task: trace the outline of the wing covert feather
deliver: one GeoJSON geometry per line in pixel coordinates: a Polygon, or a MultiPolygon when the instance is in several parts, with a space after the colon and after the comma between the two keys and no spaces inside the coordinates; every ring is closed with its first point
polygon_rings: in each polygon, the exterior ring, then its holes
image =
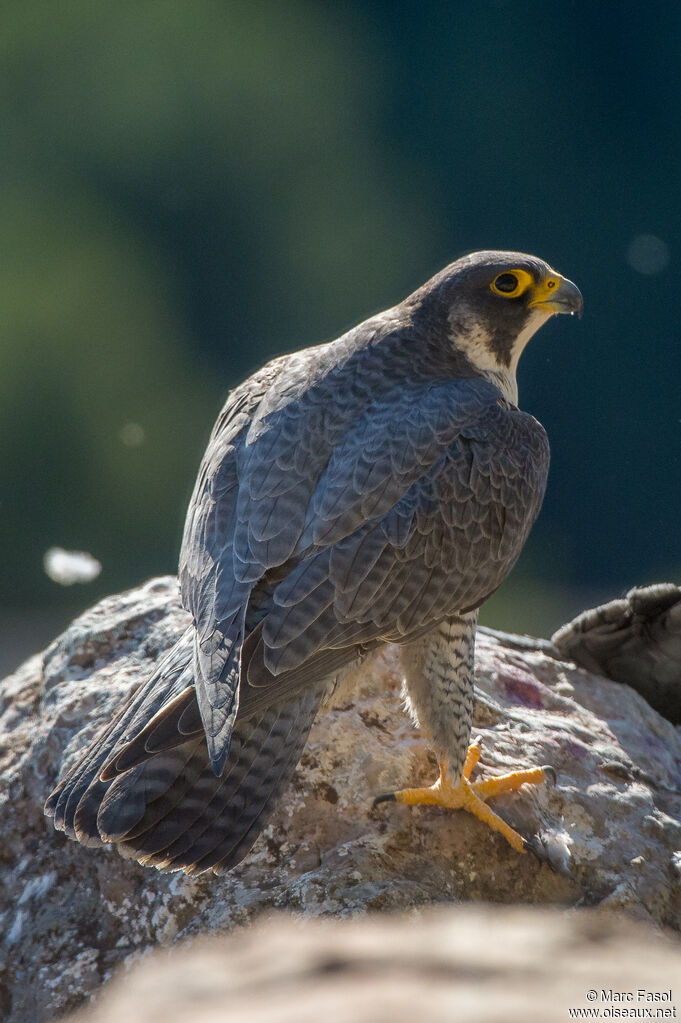
{"type": "MultiPolygon", "coordinates": [[[[500,584],[519,555],[543,499],[548,465],[548,444],[542,427],[528,415],[493,404],[474,423],[470,421],[383,517],[367,521],[331,546],[313,549],[274,590],[273,605],[263,621],[264,663],[273,674],[292,671],[326,647],[347,646],[350,660],[356,647],[378,640],[402,642],[454,612],[479,605],[500,584]]],[[[437,456],[440,449],[434,441],[431,454],[437,456]]]]}
{"type": "Polygon", "coordinates": [[[354,368],[352,346],[325,346],[276,361],[250,381],[247,394],[234,392],[215,428],[188,517],[182,559],[182,592],[197,627],[196,671],[199,703],[214,761],[223,754],[238,706],[239,678],[243,689],[242,646],[248,631],[261,622],[259,683],[276,689],[276,676],[286,676],[287,692],[296,686],[296,672],[308,679],[307,662],[323,663],[323,650],[333,649],[332,665],[357,657],[358,648],[384,641],[402,641],[461,608],[477,605],[498,586],[518,556],[543,499],[549,452],[543,428],[531,417],[502,405],[496,388],[478,378],[427,380],[406,375],[384,387],[380,356],[362,349],[363,373],[354,368]]]}

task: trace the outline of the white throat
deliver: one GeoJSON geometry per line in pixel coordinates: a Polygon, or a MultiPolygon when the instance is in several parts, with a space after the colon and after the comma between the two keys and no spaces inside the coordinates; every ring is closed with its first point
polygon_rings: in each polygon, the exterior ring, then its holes
{"type": "Polygon", "coordinates": [[[515,373],[509,369],[502,370],[483,370],[483,376],[496,386],[502,393],[507,402],[512,405],[518,406],[519,402],[519,397],[517,379],[515,373]]]}
{"type": "Polygon", "coordinates": [[[498,388],[509,403],[518,405],[518,388],[516,376],[517,368],[520,357],[529,340],[547,320],[547,313],[537,309],[531,313],[523,330],[518,334],[513,345],[510,362],[508,366],[499,361],[490,342],[490,336],[480,324],[474,323],[469,327],[465,319],[459,313],[456,318],[456,324],[452,323],[453,333],[452,340],[474,366],[481,371],[483,376],[498,388]]]}

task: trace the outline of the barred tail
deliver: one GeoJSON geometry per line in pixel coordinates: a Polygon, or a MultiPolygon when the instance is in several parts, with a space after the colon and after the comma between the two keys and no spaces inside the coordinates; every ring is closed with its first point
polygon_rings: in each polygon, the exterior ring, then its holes
{"type": "Polygon", "coordinates": [[[224,772],[217,778],[211,767],[193,691],[180,686],[186,679],[183,672],[175,671],[165,690],[165,702],[158,714],[158,698],[151,702],[146,696],[150,682],[59,785],[46,804],[46,812],[54,816],[55,826],[87,845],[115,843],[121,854],[162,870],[182,870],[192,874],[210,869],[221,874],[237,864],[249,852],[296,767],[326,686],[313,686],[236,723],[224,772]],[[140,751],[140,725],[148,737],[142,746],[150,747],[145,757],[140,751]],[[173,738],[168,734],[171,719],[177,725],[173,738]]]}

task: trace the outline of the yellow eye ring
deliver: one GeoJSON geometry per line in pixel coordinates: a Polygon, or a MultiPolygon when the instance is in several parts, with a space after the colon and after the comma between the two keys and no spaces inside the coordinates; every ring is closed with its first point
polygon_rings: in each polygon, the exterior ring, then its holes
{"type": "Polygon", "coordinates": [[[514,269],[500,273],[495,278],[490,285],[491,290],[497,295],[504,298],[516,298],[525,292],[529,286],[533,284],[533,278],[528,272],[521,269],[514,268],[514,269]]]}

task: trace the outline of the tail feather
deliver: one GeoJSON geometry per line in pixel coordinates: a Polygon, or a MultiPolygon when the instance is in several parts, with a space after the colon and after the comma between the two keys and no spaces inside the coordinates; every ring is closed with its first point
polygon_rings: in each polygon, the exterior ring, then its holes
{"type": "MultiPolygon", "coordinates": [[[[257,722],[250,722],[249,735],[244,737],[236,767],[227,783],[217,791],[200,819],[182,840],[166,851],[165,861],[175,869],[182,868],[196,873],[210,868],[246,835],[256,821],[261,820],[261,825],[253,832],[253,842],[266,822],[265,808],[272,805],[289,779],[298,760],[317,706],[312,692],[307,698],[274,707],[257,722]],[[314,705],[313,713],[309,715],[310,702],[314,705]],[[297,748],[295,759],[290,763],[297,748]]],[[[245,855],[252,842],[243,850],[245,855]]]]}
{"type": "MultiPolygon", "coordinates": [[[[201,742],[187,743],[185,766],[177,776],[173,784],[151,804],[147,806],[146,811],[136,826],[128,829],[123,836],[117,836],[119,840],[131,841],[140,839],[153,831],[157,841],[163,842],[162,829],[157,826],[173,812],[176,817],[180,807],[188,807],[192,805],[192,788],[196,783],[205,765],[205,753],[201,742]]],[[[109,836],[106,819],[100,814],[98,827],[109,836]]],[[[143,842],[136,842],[137,847],[142,851],[153,851],[145,849],[143,842]]]]}
{"type": "Polygon", "coordinates": [[[311,701],[306,708],[302,708],[303,714],[307,714],[305,725],[289,735],[284,747],[284,755],[273,762],[269,771],[267,784],[262,786],[261,793],[262,798],[248,806],[248,815],[240,819],[237,826],[224,836],[211,852],[195,864],[191,872],[198,872],[212,868],[216,874],[225,873],[239,862],[249,851],[267,822],[281,791],[282,783],[272,783],[278,776],[288,782],[300,758],[324,690],[323,687],[315,702],[311,701]]]}
{"type": "Polygon", "coordinates": [[[88,785],[89,775],[84,775],[78,782],[67,799],[62,813],[59,818],[55,814],[55,825],[65,831],[69,837],[76,839],[82,844],[89,847],[102,846],[103,840],[96,825],[97,810],[100,802],[107,790],[107,785],[96,777],[88,785]]]}
{"type": "Polygon", "coordinates": [[[150,754],[164,752],[184,743],[185,739],[203,733],[194,686],[188,686],[159,710],[137,735],[126,743],[122,750],[110,759],[101,773],[102,781],[112,781],[120,774],[148,761],[150,754]]]}
{"type": "Polygon", "coordinates": [[[233,736],[225,773],[222,779],[216,779],[206,755],[206,765],[190,801],[184,800],[160,824],[137,840],[123,841],[121,850],[163,870],[175,871],[181,869],[192,875],[212,868],[219,873],[235,865],[247,854],[266,823],[278,797],[288,783],[297,763],[323,693],[323,686],[281,705],[274,706],[260,717],[237,723],[233,736]],[[202,807],[196,797],[199,791],[203,792],[202,807]],[[163,842],[158,839],[170,837],[174,840],[163,842]],[[221,864],[229,854],[229,864],[221,864]]]}
{"type": "MultiPolygon", "coordinates": [[[[168,863],[177,856],[185,853],[214,821],[217,807],[230,800],[234,803],[238,801],[239,779],[242,775],[245,750],[245,735],[258,728],[259,722],[252,721],[233,732],[228,760],[222,777],[217,780],[212,769],[206,771],[206,758],[204,754],[197,766],[198,770],[189,780],[189,784],[180,784],[172,806],[168,804],[167,811],[154,820],[153,807],[149,808],[138,828],[124,837],[127,844],[134,844],[136,850],[148,861],[148,857],[158,857],[168,863]]],[[[263,733],[261,747],[268,738],[263,733]]]]}
{"type": "MultiPolygon", "coordinates": [[[[134,851],[137,856],[147,862],[148,858],[164,851],[171,844],[192,829],[211,799],[216,786],[226,782],[227,778],[217,779],[209,766],[205,740],[199,749],[195,750],[185,769],[177,775],[173,785],[160,801],[147,801],[143,814],[134,828],[127,832],[118,828],[117,840],[134,851]]],[[[106,808],[106,816],[100,814],[100,827],[105,825],[112,832],[118,805],[125,807],[127,792],[122,786],[126,780],[124,775],[106,808]]],[[[147,765],[149,775],[165,768],[166,755],[152,758],[147,765]]],[[[238,740],[232,747],[237,755],[239,746],[238,740]]]]}
{"type": "Polygon", "coordinates": [[[117,833],[124,834],[139,823],[145,812],[144,783],[141,779],[145,765],[140,765],[131,771],[128,780],[128,798],[120,806],[114,828],[104,830],[100,825],[100,813],[108,798],[112,784],[97,779],[89,788],[79,802],[73,815],[76,838],[82,842],[84,836],[98,836],[101,843],[116,842],[118,837],[117,833]]]}
{"type": "MultiPolygon", "coordinates": [[[[193,648],[189,630],[158,666],[146,684],[141,687],[119,714],[100,734],[93,742],[82,759],[77,762],[55,788],[46,801],[45,813],[54,818],[54,826],[59,830],[63,830],[72,838],[76,837],[74,818],[79,803],[89,786],[98,779],[102,770],[114,751],[128,741],[165,703],[179,695],[191,681],[191,664],[193,648]]],[[[97,845],[96,832],[90,836],[97,845]]]]}
{"type": "Polygon", "coordinates": [[[86,845],[115,844],[122,854],[163,870],[197,873],[210,869],[221,873],[238,863],[251,848],[295,768],[326,687],[320,683],[263,709],[244,720],[237,720],[222,777],[215,777],[203,729],[198,734],[195,726],[200,720],[196,698],[186,684],[192,673],[191,646],[182,642],[57,787],[46,804],[46,811],[54,816],[56,826],[86,845]]]}
{"type": "Polygon", "coordinates": [[[107,785],[106,791],[99,799],[97,806],[92,805],[98,832],[106,842],[119,842],[125,840],[132,832],[144,834],[153,823],[147,816],[163,818],[165,812],[187,793],[200,775],[205,759],[205,740],[202,736],[147,759],[147,761],[119,775],[107,785]]]}

